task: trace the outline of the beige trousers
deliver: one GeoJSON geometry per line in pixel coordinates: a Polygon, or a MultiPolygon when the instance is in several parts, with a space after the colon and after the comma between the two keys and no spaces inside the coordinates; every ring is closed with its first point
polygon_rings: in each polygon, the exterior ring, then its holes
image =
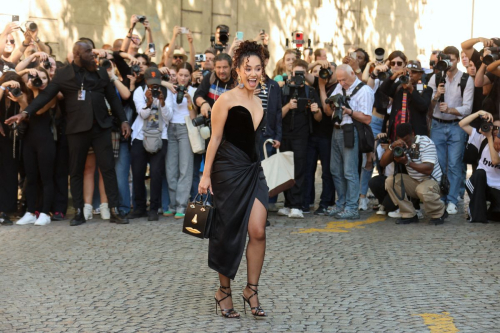
{"type": "Polygon", "coordinates": [[[441,197],[439,185],[435,180],[430,179],[419,182],[413,179],[408,174],[402,174],[406,194],[402,201],[398,198],[395,192],[401,197],[401,174],[397,174],[394,176],[390,176],[386,179],[385,186],[394,204],[398,205],[402,218],[410,218],[416,215],[416,212],[411,202],[407,199],[407,195],[413,198],[419,198],[424,204],[425,213],[433,218],[440,218],[444,213],[445,205],[440,198],[441,197]],[[397,178],[393,187],[393,178],[397,178]]]}

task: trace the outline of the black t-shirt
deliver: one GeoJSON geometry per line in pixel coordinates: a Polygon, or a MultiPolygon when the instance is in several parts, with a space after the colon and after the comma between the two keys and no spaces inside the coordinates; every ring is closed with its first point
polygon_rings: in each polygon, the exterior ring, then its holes
{"type": "MultiPolygon", "coordinates": [[[[282,124],[282,134],[283,138],[307,138],[310,133],[312,122],[316,122],[313,118],[312,113],[308,107],[307,109],[307,100],[306,87],[298,88],[298,106],[296,109],[290,110],[283,119],[282,124]]],[[[313,88],[307,87],[309,90],[309,98],[318,103],[318,106],[321,106],[321,102],[317,94],[313,88]]],[[[295,93],[295,88],[290,88],[290,92],[289,96],[283,96],[283,105],[287,104],[295,93]]]]}
{"type": "MultiPolygon", "coordinates": [[[[331,138],[333,130],[333,124],[331,118],[325,114],[322,107],[322,103],[317,103],[321,108],[321,112],[323,113],[322,118],[320,122],[313,120],[312,125],[313,130],[311,135],[320,137],[325,138],[331,138]]],[[[325,87],[326,95],[328,98],[335,89],[338,83],[337,82],[333,84],[325,87]]],[[[317,92],[319,98],[319,88],[318,79],[316,76],[313,86],[317,92]]]]}
{"type": "Polygon", "coordinates": [[[485,102],[483,106],[483,109],[494,114],[500,115],[500,78],[493,74],[488,72],[486,75],[492,84],[492,89],[489,94],[489,95],[485,97],[485,102]]]}

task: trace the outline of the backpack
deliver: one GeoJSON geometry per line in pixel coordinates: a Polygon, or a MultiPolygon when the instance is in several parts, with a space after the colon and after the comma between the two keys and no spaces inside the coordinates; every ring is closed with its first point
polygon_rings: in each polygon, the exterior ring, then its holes
{"type": "MultiPolygon", "coordinates": [[[[352,118],[353,123],[357,129],[358,135],[358,149],[360,153],[369,153],[374,151],[375,143],[373,132],[370,125],[360,122],[352,118]]],[[[353,91],[349,97],[351,99],[362,87],[366,85],[365,83],[361,82],[355,87],[353,91]]],[[[344,95],[345,97],[345,91],[346,90],[342,89],[344,95]]]]}
{"type": "MultiPolygon", "coordinates": [[[[466,87],[469,76],[469,74],[465,73],[463,73],[459,84],[461,89],[461,97],[463,98],[464,91],[466,87]]],[[[441,72],[438,72],[435,76],[435,80],[436,90],[438,86],[439,86],[442,76],[441,72]]]]}
{"type": "Polygon", "coordinates": [[[477,164],[481,156],[484,149],[488,143],[488,139],[486,137],[481,143],[479,150],[472,144],[468,142],[465,148],[463,159],[464,164],[477,164]]]}
{"type": "Polygon", "coordinates": [[[159,100],[155,100],[157,107],[151,109],[151,113],[149,118],[144,120],[143,125],[143,144],[144,148],[147,152],[152,154],[156,153],[161,150],[163,145],[162,136],[163,129],[164,123],[158,118],[162,116],[159,114],[160,104],[159,100]],[[149,122],[153,122],[153,126],[148,126],[149,122]],[[154,125],[155,120],[159,124],[154,125]],[[153,116],[153,120],[148,120],[153,116]]]}

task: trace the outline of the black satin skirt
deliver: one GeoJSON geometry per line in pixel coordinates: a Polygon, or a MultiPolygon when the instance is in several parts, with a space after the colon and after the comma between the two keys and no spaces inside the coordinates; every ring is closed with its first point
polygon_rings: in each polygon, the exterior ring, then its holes
{"type": "Polygon", "coordinates": [[[268,206],[268,188],[260,161],[252,162],[246,153],[229,142],[225,140],[219,147],[212,167],[211,180],[214,195],[213,199],[216,212],[213,228],[215,228],[209,241],[208,263],[210,268],[231,279],[235,277],[244,251],[248,229],[248,222],[255,199],[259,200],[267,210],[268,206]]]}

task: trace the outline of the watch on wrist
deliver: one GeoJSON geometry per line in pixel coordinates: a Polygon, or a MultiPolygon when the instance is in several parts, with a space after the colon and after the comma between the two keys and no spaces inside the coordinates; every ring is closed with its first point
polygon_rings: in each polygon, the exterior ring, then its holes
{"type": "Polygon", "coordinates": [[[23,40],[22,45],[22,46],[27,47],[29,47],[29,43],[26,45],[23,40]]]}
{"type": "Polygon", "coordinates": [[[407,160],[407,164],[406,162],[405,166],[410,166],[408,165],[412,162],[409,160],[407,160]]]}
{"type": "Polygon", "coordinates": [[[34,42],[39,43],[40,42],[40,38],[37,37],[36,41],[34,42]]]}
{"type": "Polygon", "coordinates": [[[359,68],[358,67],[355,71],[356,75],[357,74],[361,73],[361,69],[359,68]]]}
{"type": "Polygon", "coordinates": [[[390,151],[393,151],[393,148],[391,143],[388,147],[390,151]]]}

